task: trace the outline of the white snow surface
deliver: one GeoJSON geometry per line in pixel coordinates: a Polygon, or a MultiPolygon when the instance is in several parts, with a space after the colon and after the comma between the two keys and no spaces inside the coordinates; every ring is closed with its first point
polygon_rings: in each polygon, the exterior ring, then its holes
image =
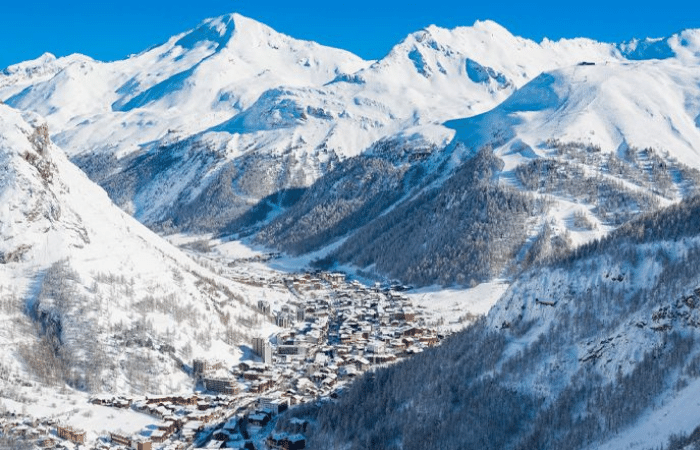
{"type": "Polygon", "coordinates": [[[669,435],[691,434],[698,425],[697,419],[700,415],[700,380],[695,380],[679,392],[671,397],[664,405],[643,415],[637,423],[607,442],[591,447],[600,450],[625,450],[658,448],[668,444],[669,435]]]}
{"type": "Polygon", "coordinates": [[[681,63],[675,59],[635,62],[609,62],[602,64],[570,67],[543,73],[517,91],[500,105],[487,113],[476,117],[448,122],[447,126],[457,130],[456,140],[466,143],[472,149],[491,143],[508,162],[508,153],[519,156],[523,153],[508,152],[516,144],[537,153],[547,139],[554,137],[565,142],[581,142],[597,146],[607,153],[628,147],[652,148],[668,153],[682,162],[693,167],[700,167],[700,130],[696,120],[700,112],[700,73],[697,63],[681,63]]]}
{"type": "Polygon", "coordinates": [[[445,288],[437,286],[414,289],[406,293],[416,306],[425,310],[429,319],[441,324],[439,328],[452,332],[457,331],[472,323],[474,319],[487,314],[491,308],[503,295],[509,287],[507,280],[497,280],[490,282],[482,283],[472,288],[445,288]]]}

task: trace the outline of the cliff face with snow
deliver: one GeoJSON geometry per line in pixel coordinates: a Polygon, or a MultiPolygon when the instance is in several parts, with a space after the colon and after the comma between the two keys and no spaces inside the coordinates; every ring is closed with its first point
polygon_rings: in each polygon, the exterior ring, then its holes
{"type": "Polygon", "coordinates": [[[234,359],[239,351],[232,335],[247,336],[255,330],[237,323],[232,317],[256,317],[247,290],[216,275],[173,247],[115,206],[103,190],[89,180],[51,141],[46,123],[33,113],[20,113],[0,104],[0,160],[4,169],[0,175],[0,237],[0,292],[2,299],[2,321],[6,324],[0,336],[4,350],[0,356],[4,381],[8,374],[23,375],[47,385],[60,385],[66,382],[77,388],[96,391],[155,393],[191,389],[192,383],[185,370],[194,355],[227,355],[234,359]]]}

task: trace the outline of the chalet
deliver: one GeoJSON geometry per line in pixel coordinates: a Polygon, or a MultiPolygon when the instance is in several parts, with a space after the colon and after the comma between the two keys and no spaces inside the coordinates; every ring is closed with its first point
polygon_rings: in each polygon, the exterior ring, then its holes
{"type": "Polygon", "coordinates": [[[53,449],[58,447],[57,442],[53,439],[49,437],[45,437],[39,441],[38,445],[43,448],[49,448],[53,449]]]}
{"type": "Polygon", "coordinates": [[[262,427],[266,426],[269,422],[271,417],[268,413],[258,412],[249,416],[248,417],[248,423],[254,426],[258,426],[262,427]]]}
{"type": "Polygon", "coordinates": [[[302,337],[303,341],[304,341],[308,343],[316,345],[321,343],[323,340],[323,335],[324,333],[319,329],[312,329],[302,337]]]}
{"type": "Polygon", "coordinates": [[[57,435],[62,439],[71,441],[76,443],[85,444],[85,432],[77,430],[71,427],[64,427],[58,426],[56,429],[57,435]]]}
{"type": "Polygon", "coordinates": [[[132,439],[129,437],[123,434],[114,433],[110,433],[110,439],[113,443],[129,447],[131,447],[132,443],[132,439]]]}
{"type": "Polygon", "coordinates": [[[289,390],[282,394],[282,397],[287,399],[289,402],[290,406],[294,405],[301,404],[303,400],[302,396],[296,394],[296,392],[292,390],[289,390]]]}
{"type": "Polygon", "coordinates": [[[152,445],[151,441],[139,441],[141,442],[137,442],[136,449],[137,450],[150,450],[152,449],[152,445]]]}
{"type": "Polygon", "coordinates": [[[267,366],[263,363],[258,362],[254,361],[241,361],[238,367],[240,371],[244,372],[249,371],[254,371],[258,373],[263,373],[267,371],[267,366]]]}
{"type": "Polygon", "coordinates": [[[280,355],[292,355],[305,356],[307,352],[307,347],[302,345],[281,345],[277,347],[277,353],[280,355]]]}
{"type": "Polygon", "coordinates": [[[322,380],[321,381],[321,385],[326,387],[330,387],[334,386],[337,382],[337,375],[335,374],[329,374],[327,377],[322,380]]]}
{"type": "Polygon", "coordinates": [[[414,327],[407,326],[400,330],[400,335],[403,336],[409,336],[411,337],[415,336],[420,335],[424,332],[421,329],[414,327]]]}
{"type": "Polygon", "coordinates": [[[326,373],[319,371],[317,371],[310,375],[309,378],[314,382],[318,383],[326,377],[327,375],[326,373]]]}
{"type": "Polygon", "coordinates": [[[306,442],[304,436],[300,435],[295,435],[289,436],[285,434],[274,434],[268,438],[267,442],[268,446],[275,449],[284,450],[301,450],[305,448],[306,442]]]}
{"type": "Polygon", "coordinates": [[[390,318],[391,322],[398,321],[403,321],[410,322],[415,320],[415,312],[410,310],[402,310],[404,311],[395,312],[390,315],[390,318]]]}
{"type": "Polygon", "coordinates": [[[90,401],[92,404],[119,408],[127,408],[132,404],[132,400],[124,397],[104,396],[95,396],[90,401]]]}
{"type": "Polygon", "coordinates": [[[351,378],[356,376],[360,374],[354,365],[350,365],[350,366],[340,368],[340,372],[341,376],[347,378],[351,378]]]}
{"type": "Polygon", "coordinates": [[[158,429],[152,432],[150,436],[151,441],[155,443],[161,443],[165,442],[168,438],[169,436],[166,431],[158,429]]]}
{"type": "Polygon", "coordinates": [[[163,419],[171,414],[170,410],[164,406],[158,406],[154,407],[148,408],[148,414],[149,414],[162,420],[163,419]]]}
{"type": "Polygon", "coordinates": [[[197,432],[203,428],[204,424],[199,421],[194,420],[188,422],[184,425],[181,433],[183,438],[188,442],[192,442],[197,432]]]}
{"type": "Polygon", "coordinates": [[[215,410],[209,410],[207,411],[200,411],[195,414],[193,414],[189,417],[191,418],[205,424],[213,421],[219,417],[220,412],[215,410]]]}
{"type": "Polygon", "coordinates": [[[370,366],[370,361],[369,361],[363,357],[355,357],[353,360],[354,363],[356,368],[361,371],[367,370],[370,366]]]}
{"type": "Polygon", "coordinates": [[[308,378],[304,377],[297,380],[296,381],[296,386],[298,391],[301,392],[309,392],[315,390],[315,386],[308,378]]]}
{"type": "Polygon", "coordinates": [[[256,381],[252,384],[250,388],[250,392],[255,393],[261,393],[273,388],[275,386],[275,382],[271,379],[264,379],[256,381]]]}
{"type": "Polygon", "coordinates": [[[245,380],[252,381],[260,379],[263,375],[259,372],[250,370],[248,371],[243,372],[242,376],[245,380]]]}
{"type": "Polygon", "coordinates": [[[171,435],[175,433],[179,428],[179,424],[176,421],[172,420],[167,420],[162,424],[158,425],[157,429],[165,431],[171,435]]]}
{"type": "Polygon", "coordinates": [[[428,346],[432,346],[436,345],[439,341],[437,336],[433,335],[428,335],[424,336],[421,336],[419,339],[420,342],[428,346]]]}

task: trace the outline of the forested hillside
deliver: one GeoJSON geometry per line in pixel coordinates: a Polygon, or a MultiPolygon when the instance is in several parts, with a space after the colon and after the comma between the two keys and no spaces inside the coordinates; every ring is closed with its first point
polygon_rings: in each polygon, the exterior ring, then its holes
{"type": "MultiPolygon", "coordinates": [[[[443,448],[517,448],[603,448],[610,439],[613,448],[646,423],[677,412],[674,405],[696,395],[700,384],[700,355],[696,344],[700,336],[700,276],[696,269],[700,251],[699,199],[695,198],[636,220],[602,241],[591,244],[552,263],[537,266],[522,274],[485,318],[442,344],[405,362],[364,376],[337,400],[315,408],[300,408],[292,414],[312,418],[311,448],[443,448]]],[[[678,421],[669,431],[678,435],[691,433],[700,421],[689,427],[688,421],[678,421]]],[[[650,448],[665,444],[667,435],[656,436],[647,443],[650,448]]],[[[700,411],[684,410],[692,416],[700,411]]]]}

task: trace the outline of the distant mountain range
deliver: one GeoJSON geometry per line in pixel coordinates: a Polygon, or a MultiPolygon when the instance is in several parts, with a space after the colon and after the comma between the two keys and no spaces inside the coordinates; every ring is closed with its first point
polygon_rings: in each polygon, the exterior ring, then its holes
{"type": "MultiPolygon", "coordinates": [[[[146,225],[165,232],[181,230],[257,237],[255,241],[297,254],[347,242],[324,262],[349,264],[379,276],[391,276],[422,284],[479,281],[504,273],[506,260],[525,255],[529,242],[543,230],[544,222],[553,222],[555,237],[567,232],[575,245],[601,235],[632,214],[676,201],[693,191],[696,182],[690,170],[700,164],[700,91],[697,72],[700,32],[692,29],[666,38],[610,44],[584,39],[535,42],[514,36],[494,22],[486,21],[450,30],[432,26],[408,36],[379,61],[366,61],[348,52],[293,39],[249,18],[234,14],[204,21],[201,25],[126,60],[104,63],[79,55],[57,59],[49,55],[7,68],[0,77],[0,99],[12,107],[44,115],[52,138],[119,206],[146,225]],[[466,259],[472,252],[468,240],[454,243],[455,237],[426,225],[428,210],[438,215],[449,203],[439,191],[485,145],[504,163],[484,183],[499,191],[509,189],[508,197],[530,195],[534,201],[548,194],[548,204],[516,211],[519,232],[502,249],[508,254],[495,266],[480,273],[422,273],[438,259],[466,259]],[[638,201],[610,202],[586,191],[585,200],[570,191],[544,192],[534,179],[522,183],[522,171],[534,165],[551,163],[558,166],[575,164],[590,179],[603,176],[616,195],[646,196],[638,201]],[[369,244],[381,242],[382,254],[401,255],[404,231],[388,230],[381,219],[392,211],[403,222],[417,242],[436,240],[425,255],[406,266],[396,266],[362,250],[369,244]],[[651,147],[670,179],[661,189],[639,173],[654,168],[632,154],[651,147]],[[579,161],[562,154],[561,145],[587,145],[601,150],[597,161],[579,161]],[[607,166],[608,155],[614,155],[638,175],[617,173],[607,166]],[[598,233],[571,225],[574,212],[596,226],[598,233]],[[372,182],[381,177],[384,187],[372,182]]],[[[484,203],[471,198],[462,205],[472,213],[484,203]]],[[[482,236],[484,245],[491,246],[494,236],[482,236]]],[[[460,201],[475,191],[466,189],[460,201]]]]}

